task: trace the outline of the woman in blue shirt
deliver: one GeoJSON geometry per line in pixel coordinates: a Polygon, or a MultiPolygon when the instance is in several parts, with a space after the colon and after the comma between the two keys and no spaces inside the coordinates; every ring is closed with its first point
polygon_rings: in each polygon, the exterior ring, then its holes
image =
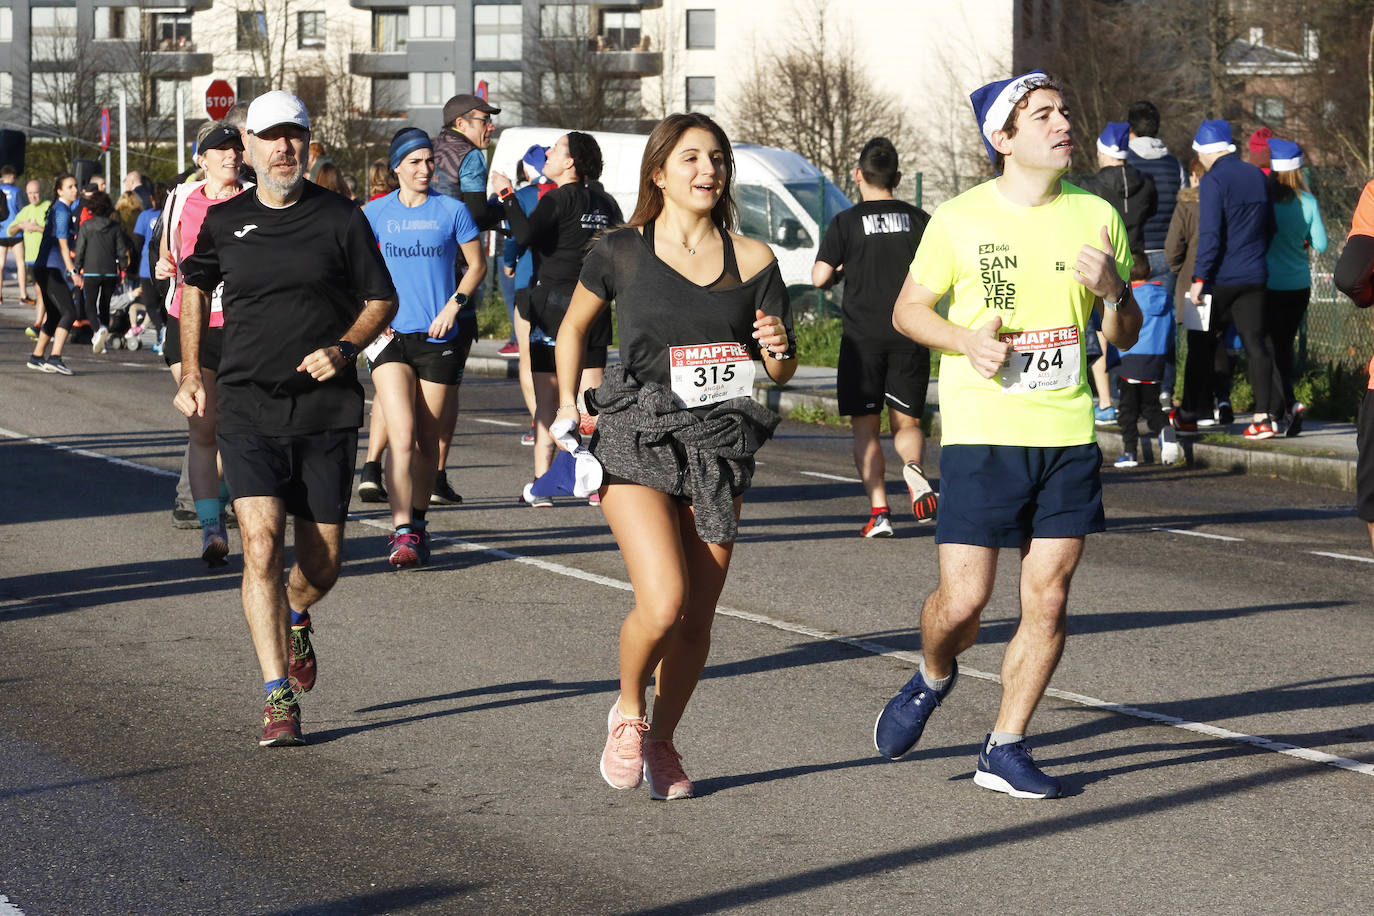
{"type": "Polygon", "coordinates": [[[1271,156],[1270,161],[1276,230],[1267,250],[1268,279],[1266,288],[1265,315],[1274,354],[1273,404],[1287,407],[1285,436],[1296,437],[1301,430],[1305,405],[1296,400],[1294,391],[1295,371],[1294,340],[1308,307],[1311,290],[1309,251],[1323,252],[1327,246],[1327,236],[1316,199],[1308,190],[1301,173],[1302,155],[1298,144],[1272,137],[1268,142],[1271,156]]]}
{"type": "Polygon", "coordinates": [[[370,202],[364,209],[397,290],[398,310],[389,330],[367,350],[376,394],[374,409],[381,406],[391,455],[386,485],[395,530],[388,540],[388,562],[399,568],[423,564],[430,556],[425,516],[438,471],[440,437],[456,415],[462,371],[476,334],[475,304],[468,300],[485,276],[486,266],[476,227],[465,204],[430,189],[435,170],[432,140],[419,128],[403,128],[392,138],[388,161],[400,182],[399,190],[370,202]],[[455,262],[460,250],[469,267],[454,291],[455,262]]]}
{"type": "Polygon", "coordinates": [[[83,281],[75,265],[76,210],[74,206],[78,193],[75,177],[67,173],[58,177],[54,183],[55,201],[48,211],[38,253],[35,262],[35,282],[42,290],[46,319],[27,363],[27,368],[70,376],[74,374],[65,364],[62,353],[77,311],[70,284],[80,287],[83,281]],[[52,347],[51,356],[43,359],[50,342],[52,347]]]}

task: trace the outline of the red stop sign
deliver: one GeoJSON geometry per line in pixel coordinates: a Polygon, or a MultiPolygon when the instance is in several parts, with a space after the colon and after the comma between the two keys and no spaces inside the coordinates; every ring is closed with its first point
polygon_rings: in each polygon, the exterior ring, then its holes
{"type": "Polygon", "coordinates": [[[205,99],[205,106],[207,114],[212,120],[222,120],[236,102],[234,91],[228,82],[222,79],[218,79],[211,82],[207,88],[205,99]]]}

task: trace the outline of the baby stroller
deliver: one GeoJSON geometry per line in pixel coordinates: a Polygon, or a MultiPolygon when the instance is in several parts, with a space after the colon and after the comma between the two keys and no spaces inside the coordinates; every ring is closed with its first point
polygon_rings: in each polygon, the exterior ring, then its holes
{"type": "Polygon", "coordinates": [[[132,291],[127,285],[122,284],[111,300],[108,346],[113,349],[139,350],[141,343],[141,335],[143,331],[143,322],[146,318],[146,311],[136,299],[132,291]]]}

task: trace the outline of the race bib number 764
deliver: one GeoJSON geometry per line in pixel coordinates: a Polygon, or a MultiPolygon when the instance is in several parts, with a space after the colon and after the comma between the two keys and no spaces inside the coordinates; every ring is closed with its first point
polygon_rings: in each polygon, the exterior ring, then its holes
{"type": "Polygon", "coordinates": [[[1001,333],[999,339],[1013,346],[1001,373],[1002,389],[1009,392],[1022,392],[1059,389],[1078,386],[1080,382],[1081,344],[1079,330],[1076,326],[1001,333]]]}

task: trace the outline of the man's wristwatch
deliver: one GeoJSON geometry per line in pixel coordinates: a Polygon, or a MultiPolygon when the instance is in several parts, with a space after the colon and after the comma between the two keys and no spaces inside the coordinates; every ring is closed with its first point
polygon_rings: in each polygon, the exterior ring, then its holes
{"type": "Polygon", "coordinates": [[[450,297],[458,306],[460,311],[469,304],[469,297],[465,294],[455,291],[453,295],[450,297]]]}
{"type": "Polygon", "coordinates": [[[356,345],[346,340],[342,340],[337,341],[336,346],[347,362],[352,362],[358,356],[359,349],[356,345]]]}
{"type": "Polygon", "coordinates": [[[500,189],[497,193],[498,199],[503,202],[505,201],[514,195],[514,189],[511,187],[507,187],[500,189]]]}
{"type": "Polygon", "coordinates": [[[1122,287],[1114,299],[1109,299],[1104,297],[1103,302],[1105,307],[1113,311],[1117,311],[1129,292],[1130,286],[1129,282],[1123,281],[1122,287]]]}

